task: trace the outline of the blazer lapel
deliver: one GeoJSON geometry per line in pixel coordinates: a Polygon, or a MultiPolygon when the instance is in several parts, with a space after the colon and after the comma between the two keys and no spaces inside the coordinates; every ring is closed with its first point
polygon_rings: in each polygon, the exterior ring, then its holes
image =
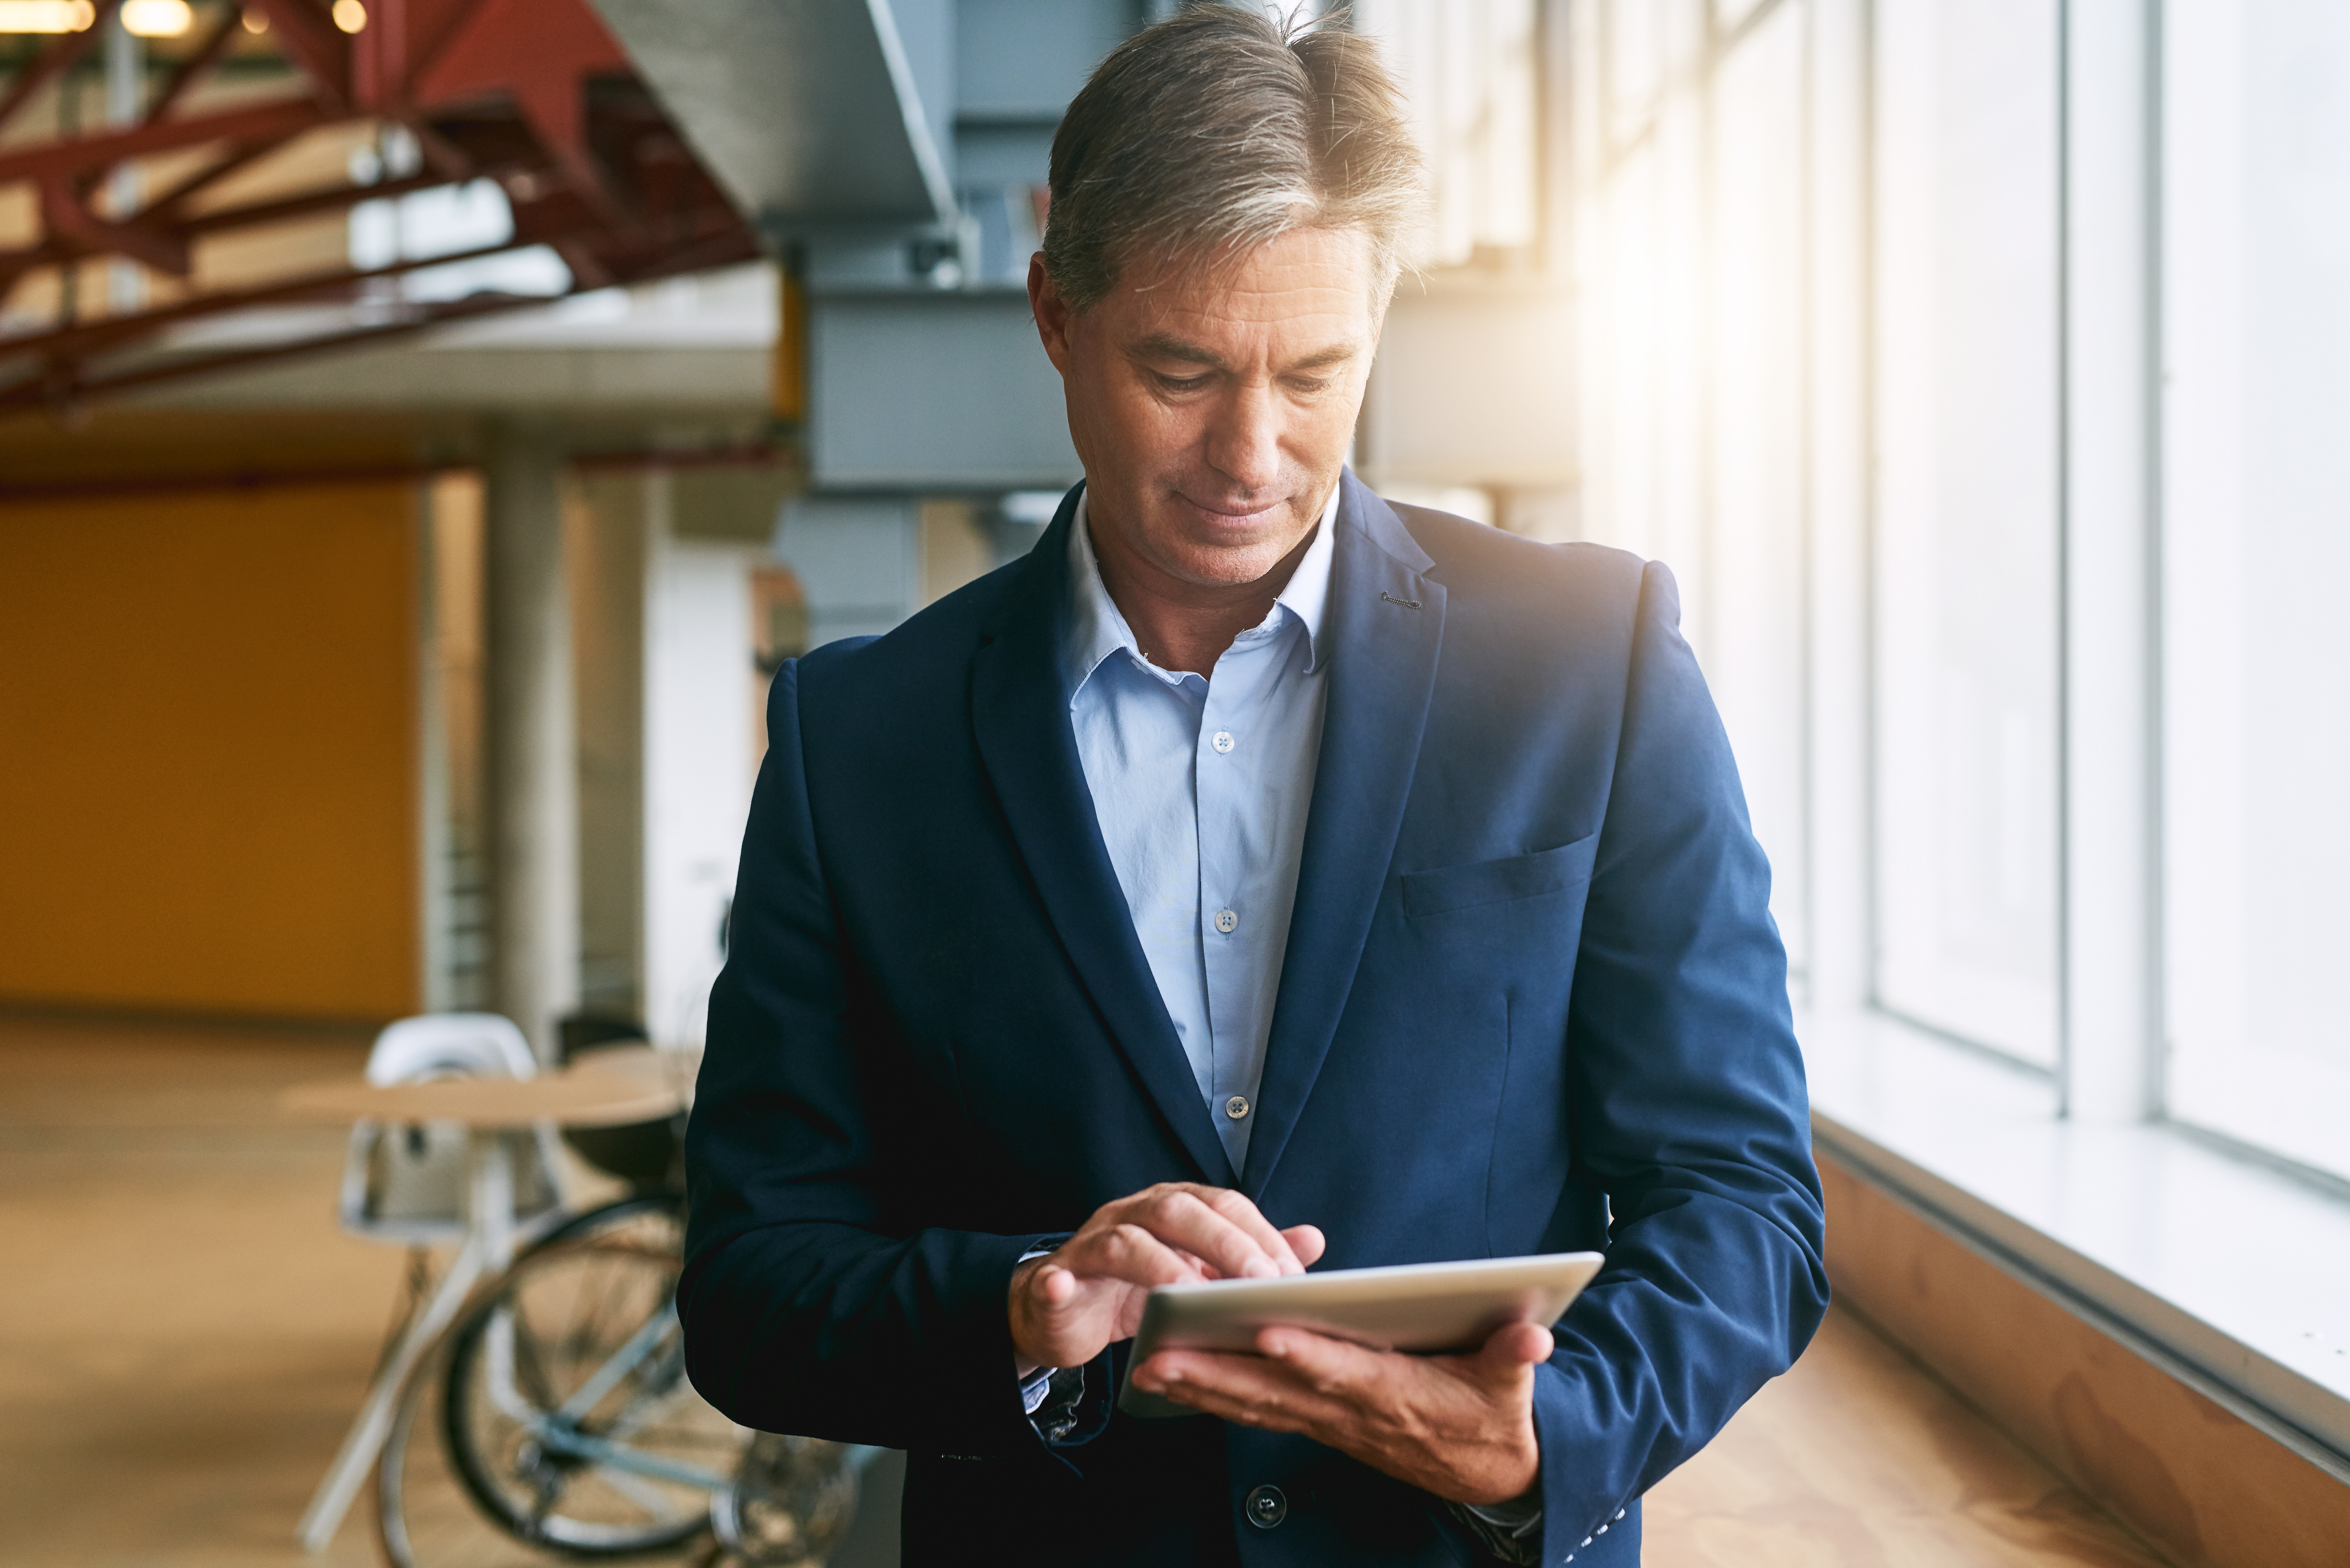
{"type": "Polygon", "coordinates": [[[1121,1053],[1197,1167],[1199,1179],[1220,1187],[1237,1184],[1139,943],[1101,834],[1077,753],[1058,654],[1068,599],[1067,541],[1078,490],[1073,489],[1024,568],[973,659],[972,715],[979,751],[1020,852],[1060,940],[1121,1053]]]}
{"type": "Polygon", "coordinates": [[[1294,910],[1242,1188],[1253,1199],[1261,1198],[1303,1109],[1338,1024],[1388,874],[1417,761],[1438,659],[1446,590],[1423,575],[1432,563],[1388,507],[1347,472],[1339,510],[1328,607],[1331,655],[1323,732],[1294,910]]]}

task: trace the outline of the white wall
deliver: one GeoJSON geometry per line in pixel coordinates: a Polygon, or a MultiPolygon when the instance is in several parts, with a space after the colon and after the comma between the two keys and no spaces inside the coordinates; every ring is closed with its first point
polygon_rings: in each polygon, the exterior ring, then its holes
{"type": "Polygon", "coordinates": [[[724,960],[720,933],[733,892],[755,763],[752,719],[756,689],[748,576],[755,552],[743,546],[674,538],[669,478],[657,474],[649,484],[645,637],[643,1006],[647,1030],[662,1044],[701,1044],[710,987],[724,960]]]}

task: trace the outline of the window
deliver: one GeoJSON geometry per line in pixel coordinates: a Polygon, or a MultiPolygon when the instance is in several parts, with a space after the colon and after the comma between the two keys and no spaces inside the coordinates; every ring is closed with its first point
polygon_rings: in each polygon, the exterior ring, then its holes
{"type": "Polygon", "coordinates": [[[1802,1000],[1819,1015],[1890,1015],[2023,1066],[2066,1116],[2186,1123],[2303,1166],[2350,1177],[2350,1017],[2333,984],[2350,957],[2350,8],[2334,0],[2168,0],[2154,13],[2031,0],[1574,0],[1567,5],[1581,516],[1586,535],[1668,562],[1682,585],[1683,619],[1732,736],[1802,1000]]]}
{"type": "Polygon", "coordinates": [[[1812,302],[1806,285],[1807,139],[1804,98],[1807,7],[1783,3],[1765,16],[1719,67],[1709,130],[1711,232],[1705,286],[1705,327],[1712,365],[1705,412],[1705,570],[1711,583],[1696,635],[1711,659],[1709,677],[1732,742],[1755,830],[1772,857],[1774,914],[1798,974],[1808,958],[1807,582],[1808,384],[1804,340],[1812,302]]]}
{"type": "Polygon", "coordinates": [[[1430,160],[1434,202],[1430,265],[1466,264],[1486,253],[1523,250],[1534,243],[1538,217],[1536,192],[1536,0],[1357,0],[1350,12],[1354,29],[1381,39],[1387,59],[1403,79],[1418,137],[1430,160]]]}
{"type": "Polygon", "coordinates": [[[1680,586],[1683,630],[1701,659],[1732,741],[1756,832],[1773,866],[1773,909],[1799,976],[1808,958],[1807,548],[1807,128],[1804,95],[1808,6],[1794,3],[1752,10],[1752,27],[1731,50],[1729,24],[1692,0],[1617,0],[1585,16],[1576,55],[1587,110],[1578,118],[1578,265],[1586,289],[1583,330],[1585,514],[1590,537],[1667,562],[1680,586]]]}
{"type": "Polygon", "coordinates": [[[2350,647],[2342,635],[2350,587],[2350,10],[2336,0],[2175,0],[2168,6],[2164,110],[2163,730],[2168,1101],[2172,1116],[2350,1177],[2350,1016],[2341,980],[2350,974],[2350,647]]]}
{"type": "Polygon", "coordinates": [[[2059,160],[2056,0],[1888,0],[1877,7],[1875,221],[1877,989],[1887,1007],[1941,1030],[2053,1070],[2058,1059],[2058,953],[2059,160]]]}
{"type": "Polygon", "coordinates": [[[1683,584],[1683,619],[1736,746],[1757,834],[1773,861],[1822,1147],[1906,1189],[1949,1227],[2226,1392],[2231,1408],[2303,1452],[2350,1453],[2350,1376],[2333,1339],[2350,1206],[2315,1171],[2350,1179],[2350,1017],[2333,981],[2350,961],[2350,6],[2338,0],[2169,0],[2146,6],[2043,0],[1569,0],[1581,513],[1586,535],[1667,561],[1683,584]]]}

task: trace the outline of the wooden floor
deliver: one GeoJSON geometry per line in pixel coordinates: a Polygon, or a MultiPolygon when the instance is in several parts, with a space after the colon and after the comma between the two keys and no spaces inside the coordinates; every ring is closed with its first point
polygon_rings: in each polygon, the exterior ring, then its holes
{"type": "MultiPolygon", "coordinates": [[[[272,1108],[282,1085],[359,1068],[364,1045],[348,1037],[0,1019],[0,1564],[217,1568],[368,1563],[376,1557],[363,1507],[321,1558],[304,1555],[292,1530],[366,1383],[400,1273],[398,1252],[342,1238],[331,1219],[343,1137],[280,1122],[272,1108]]],[[[1836,1313],[1797,1369],[1762,1392],[1707,1451],[1650,1494],[1646,1561],[1653,1568],[2003,1568],[2044,1565],[2151,1568],[2159,1562],[1850,1314],[1836,1313]]]]}

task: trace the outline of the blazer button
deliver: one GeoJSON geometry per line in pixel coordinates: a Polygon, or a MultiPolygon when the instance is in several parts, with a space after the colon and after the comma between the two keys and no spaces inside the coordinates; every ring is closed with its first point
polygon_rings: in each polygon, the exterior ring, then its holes
{"type": "Polygon", "coordinates": [[[1280,1489],[1269,1483],[1253,1488],[1244,1501],[1244,1513],[1251,1524],[1262,1530],[1271,1530],[1280,1525],[1285,1518],[1288,1505],[1286,1498],[1280,1489]]]}
{"type": "Polygon", "coordinates": [[[1237,1121],[1247,1116],[1250,1110],[1250,1103],[1244,1096],[1232,1096],[1225,1103],[1224,1109],[1228,1118],[1237,1121]]]}

